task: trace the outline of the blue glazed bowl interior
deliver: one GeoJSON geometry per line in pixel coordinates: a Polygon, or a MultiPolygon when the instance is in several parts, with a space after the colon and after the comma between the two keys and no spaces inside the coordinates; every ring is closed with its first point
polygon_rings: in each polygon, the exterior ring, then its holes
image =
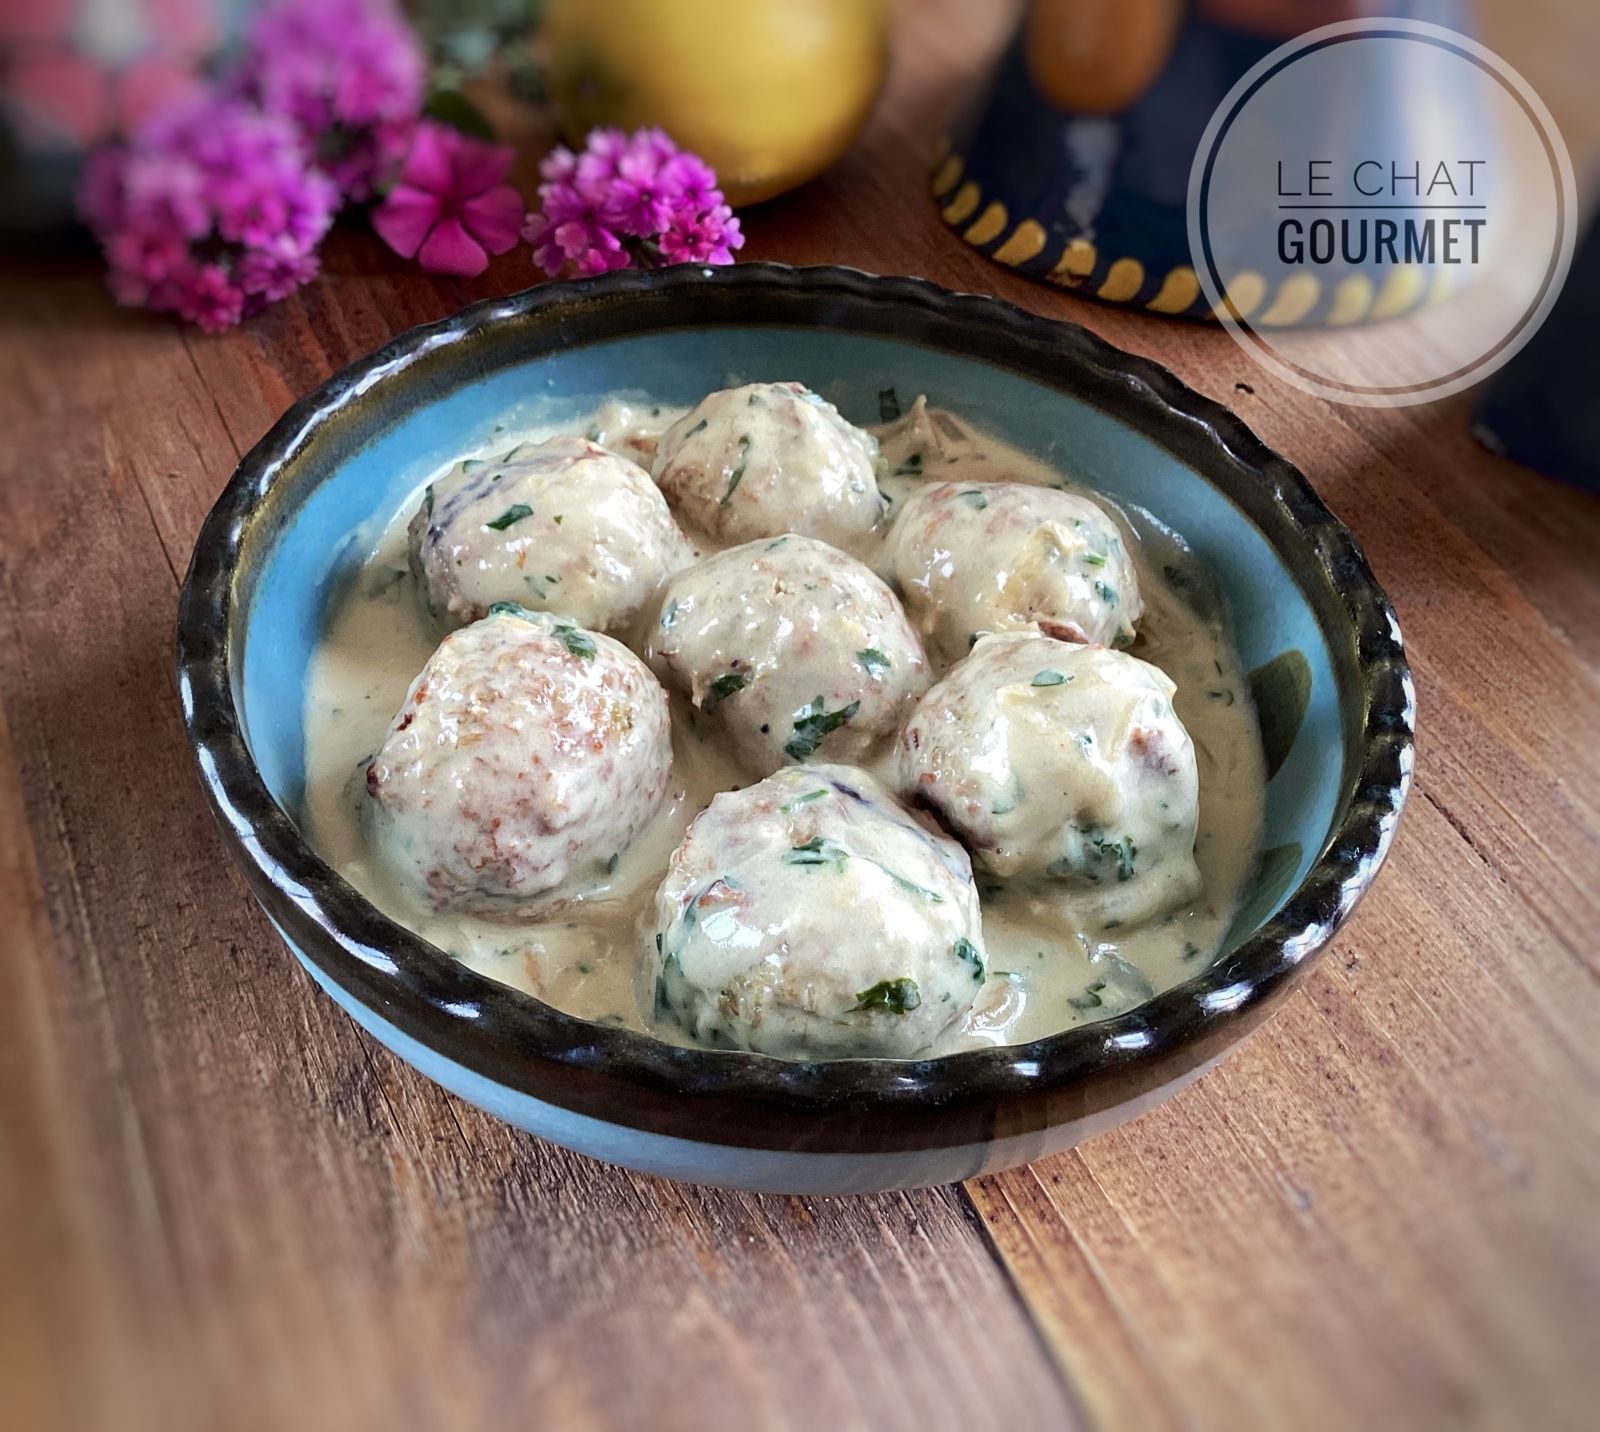
{"type": "Polygon", "coordinates": [[[1331,652],[1304,593],[1276,551],[1234,503],[1164,447],[1086,403],[1003,367],[929,347],[852,332],[775,326],[659,330],[557,351],[522,363],[465,376],[459,387],[429,395],[324,474],[309,498],[285,514],[248,589],[240,592],[245,633],[233,685],[247,743],[270,794],[293,816],[301,809],[304,781],[303,703],[309,662],[331,603],[383,523],[434,468],[488,440],[495,423],[573,418],[619,391],[685,405],[735,380],[797,380],[828,396],[855,423],[877,422],[879,390],[893,386],[906,404],[919,393],[1123,503],[1143,507],[1185,538],[1216,579],[1269,736],[1265,837],[1261,873],[1227,940],[1230,949],[1264,925],[1302,878],[1332,835],[1344,776],[1345,729],[1331,652]]]}

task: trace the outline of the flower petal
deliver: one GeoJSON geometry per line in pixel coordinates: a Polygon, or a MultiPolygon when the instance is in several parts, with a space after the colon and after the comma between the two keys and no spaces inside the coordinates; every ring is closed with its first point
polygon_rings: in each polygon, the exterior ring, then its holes
{"type": "Polygon", "coordinates": [[[455,191],[454,140],[459,137],[456,131],[433,121],[424,121],[417,126],[402,174],[402,183],[438,195],[447,195],[455,191]]]}
{"type": "Polygon", "coordinates": [[[513,147],[492,144],[463,135],[458,135],[454,147],[454,182],[453,191],[458,198],[464,199],[477,196],[502,183],[509,172],[514,159],[513,147]]]}
{"type": "Polygon", "coordinates": [[[459,219],[452,216],[441,219],[428,236],[418,255],[419,262],[427,271],[462,277],[475,277],[487,268],[487,255],[484,249],[468,232],[459,219]]]}
{"type": "Polygon", "coordinates": [[[381,205],[372,212],[372,226],[388,246],[403,257],[414,258],[430,231],[440,218],[441,206],[438,196],[404,185],[399,185],[392,190],[381,205]]]}
{"type": "Polygon", "coordinates": [[[525,216],[525,207],[520,194],[511,185],[499,185],[461,204],[459,210],[461,218],[469,232],[492,254],[503,254],[516,245],[525,216]]]}

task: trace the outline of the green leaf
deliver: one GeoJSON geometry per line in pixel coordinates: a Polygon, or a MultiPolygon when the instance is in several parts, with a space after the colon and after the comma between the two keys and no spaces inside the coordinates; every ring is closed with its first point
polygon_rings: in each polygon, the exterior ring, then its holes
{"type": "Polygon", "coordinates": [[[740,455],[736,466],[732,472],[725,492],[720,500],[720,505],[727,505],[745,475],[748,462],[749,435],[740,435],[738,442],[740,455]]]}
{"type": "Polygon", "coordinates": [[[780,813],[788,813],[797,807],[828,795],[828,788],[818,788],[782,804],[779,808],[780,813]]]}
{"type": "Polygon", "coordinates": [[[879,1009],[902,1015],[918,1007],[922,1001],[915,981],[907,977],[900,978],[881,981],[868,989],[857,993],[854,1010],[866,1010],[879,1009]]]}
{"type": "Polygon", "coordinates": [[[879,676],[892,665],[889,657],[880,650],[873,648],[866,648],[856,653],[857,659],[870,675],[874,677],[879,676]]]}
{"type": "Polygon", "coordinates": [[[493,140],[495,136],[492,128],[482,112],[457,89],[437,89],[428,95],[423,108],[424,115],[460,132],[482,140],[493,140]]]}
{"type": "Polygon", "coordinates": [[[507,615],[528,619],[532,618],[532,613],[526,608],[517,603],[506,601],[499,601],[490,605],[487,612],[488,616],[507,615]]]}
{"type": "Polygon", "coordinates": [[[964,501],[975,510],[985,510],[989,504],[987,496],[981,491],[977,489],[969,489],[958,494],[959,498],[964,501]]]}
{"type": "Polygon", "coordinates": [[[597,655],[597,647],[592,637],[587,633],[573,626],[559,626],[556,633],[570,654],[586,660],[597,655]]]}
{"type": "Polygon", "coordinates": [[[793,846],[783,857],[784,863],[806,866],[833,864],[842,865],[850,853],[835,842],[817,835],[802,845],[793,846]]]}
{"type": "Polygon", "coordinates": [[[1100,994],[1106,989],[1106,981],[1102,978],[1089,985],[1078,995],[1069,997],[1068,1002],[1073,1009],[1081,1011],[1102,1007],[1105,1003],[1100,994]]]}
{"type": "Polygon", "coordinates": [[[527,503],[515,503],[497,518],[485,524],[491,530],[504,531],[514,524],[533,515],[533,509],[527,503]]]}
{"type": "Polygon", "coordinates": [[[747,680],[744,674],[736,671],[730,671],[714,679],[709,685],[705,704],[708,708],[735,694],[746,686],[747,680]]]}
{"type": "Polygon", "coordinates": [[[1032,680],[1031,685],[1037,688],[1053,687],[1063,684],[1068,680],[1067,676],[1055,669],[1045,669],[1036,673],[1032,680]]]}
{"type": "Polygon", "coordinates": [[[797,761],[809,758],[827,735],[842,725],[857,713],[861,704],[854,700],[838,710],[830,712],[825,709],[823,696],[817,695],[809,705],[796,712],[792,735],[784,748],[785,754],[797,761]]]}
{"type": "Polygon", "coordinates": [[[958,939],[953,946],[953,955],[970,966],[974,982],[982,982],[985,976],[983,961],[975,945],[969,940],[963,937],[958,939]]]}
{"type": "Polygon", "coordinates": [[[1083,557],[1084,563],[1092,567],[1105,567],[1107,560],[1105,555],[1092,552],[1086,552],[1083,557]]]}

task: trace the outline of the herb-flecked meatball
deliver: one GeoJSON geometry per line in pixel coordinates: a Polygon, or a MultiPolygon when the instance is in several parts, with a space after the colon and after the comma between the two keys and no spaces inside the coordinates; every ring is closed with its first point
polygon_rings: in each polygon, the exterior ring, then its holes
{"type": "Polygon", "coordinates": [[[696,819],[673,856],[655,901],[657,1018],[673,1020],[698,1042],[795,1058],[866,1056],[915,1057],[969,1010],[988,972],[978,902],[967,856],[957,843],[926,828],[870,775],[848,766],[787,767],[752,787],[717,796],[696,819]]]}
{"type": "Polygon", "coordinates": [[[931,684],[925,655],[893,592],[861,562],[814,538],[787,535],[734,547],[674,576],[665,586],[657,615],[644,637],[643,654],[662,681],[683,693],[725,737],[743,768],[758,776],[816,754],[826,759],[856,761],[896,730],[905,707],[931,684]]]}
{"type": "Polygon", "coordinates": [[[916,492],[903,506],[887,539],[890,564],[910,617],[933,654],[950,663],[962,658],[978,634],[1039,627],[1065,639],[1126,647],[1133,640],[1142,605],[1135,567],[1114,521],[1090,499],[1060,490],[1021,483],[940,483],[916,492]]]}
{"type": "Polygon", "coordinates": [[[1197,817],[1198,781],[1193,744],[1172,706],[1173,684],[1162,671],[1123,652],[1031,634],[987,636],[918,702],[905,724],[896,755],[898,785],[907,800],[927,807],[965,844],[979,868],[1001,879],[1021,878],[1055,883],[1107,920],[1130,923],[1170,909],[1198,894],[1200,878],[1193,856],[1197,817]]]}
{"type": "Polygon", "coordinates": [[[364,811],[370,842],[383,865],[437,908],[514,919],[597,882],[656,813],[668,791],[672,757],[666,694],[642,662],[619,643],[549,614],[496,605],[485,619],[448,635],[427,662],[367,768],[364,811]]]}
{"type": "Polygon", "coordinates": [[[830,403],[796,383],[759,383],[712,393],[662,435],[652,470],[666,497],[687,523],[723,541],[735,543],[792,532],[815,536],[848,550],[860,544],[881,522],[888,507],[876,482],[881,461],[875,438],[846,422],[830,403]]]}
{"type": "Polygon", "coordinates": [[[504,601],[565,616],[582,626],[615,633],[625,629],[669,573],[690,559],[689,549],[664,499],[644,469],[584,438],[562,437],[522,445],[500,460],[468,459],[429,487],[409,529],[411,552],[431,610],[458,624],[478,620],[493,603],[504,601]]]}

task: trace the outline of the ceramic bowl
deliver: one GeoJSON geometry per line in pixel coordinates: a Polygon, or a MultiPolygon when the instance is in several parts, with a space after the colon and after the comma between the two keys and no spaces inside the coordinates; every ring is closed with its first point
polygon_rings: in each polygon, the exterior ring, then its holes
{"type": "Polygon", "coordinates": [[[747,265],[623,273],[482,302],[442,322],[409,331],[296,405],[244,459],[203,527],[181,601],[177,667],[183,710],[207,793],[256,897],[309,974],[373,1036],[450,1090],[517,1126],[597,1157],[672,1177],[776,1191],[839,1192],[945,1182],[1055,1152],[1138,1113],[1197,1075],[1257,1026],[1316,957],[1375,876],[1394,831],[1412,770],[1413,692],[1394,615],[1355,542],[1293,467],[1264,447],[1230,411],[1193,393],[1156,364],[1118,351],[1083,330],[909,278],[880,278],[845,269],[747,265]],[[304,677],[331,595],[359,556],[350,534],[395,509],[418,481],[520,404],[553,418],[625,389],[684,404],[730,381],[797,379],[829,395],[857,422],[876,421],[881,388],[922,394],[1179,529],[1218,577],[1259,704],[1268,765],[1266,856],[1222,957],[1193,979],[1120,1016],[1028,1044],[916,1061],[789,1062],[751,1054],[674,1047],[643,1034],[585,1022],[474,974],[378,911],[313,853],[295,824],[302,795],[304,677]]]}

